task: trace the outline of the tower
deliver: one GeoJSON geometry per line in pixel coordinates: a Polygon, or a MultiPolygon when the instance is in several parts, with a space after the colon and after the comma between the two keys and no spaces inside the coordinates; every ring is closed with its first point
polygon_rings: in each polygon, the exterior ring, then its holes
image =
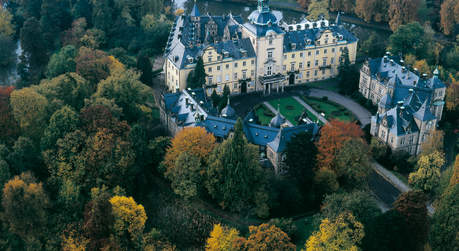
{"type": "Polygon", "coordinates": [[[269,0],[258,0],[258,11],[261,13],[266,13],[270,11],[269,6],[269,0]]]}

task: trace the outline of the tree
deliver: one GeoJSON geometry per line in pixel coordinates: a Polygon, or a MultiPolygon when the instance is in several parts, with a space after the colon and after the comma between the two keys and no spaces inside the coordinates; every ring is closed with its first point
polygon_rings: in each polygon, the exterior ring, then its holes
{"type": "Polygon", "coordinates": [[[20,90],[16,90],[12,92],[10,98],[10,102],[13,112],[13,114],[24,134],[35,139],[39,139],[43,130],[45,125],[48,118],[47,109],[48,103],[47,99],[30,88],[25,88],[20,90]]]}
{"type": "Polygon", "coordinates": [[[336,173],[341,184],[349,188],[365,186],[367,180],[367,176],[370,174],[371,166],[370,155],[368,145],[360,138],[352,138],[345,141],[342,147],[338,151],[333,165],[333,169],[336,173]]]}
{"type": "Polygon", "coordinates": [[[431,154],[435,152],[441,153],[443,152],[444,138],[444,132],[440,130],[436,130],[431,133],[428,136],[426,140],[422,145],[422,155],[427,155],[431,154]]]}
{"type": "Polygon", "coordinates": [[[1,67],[5,70],[9,70],[10,68],[16,64],[16,56],[15,52],[16,46],[12,39],[2,34],[0,34],[0,67],[1,67]]]}
{"type": "Polygon", "coordinates": [[[402,214],[404,217],[407,230],[410,234],[410,238],[404,240],[410,248],[407,250],[423,250],[424,245],[427,241],[428,229],[428,221],[426,203],[427,203],[427,199],[424,193],[418,190],[414,190],[403,193],[399,196],[393,205],[395,210],[402,214]]]}
{"type": "Polygon", "coordinates": [[[451,73],[450,78],[450,82],[446,90],[446,98],[445,96],[446,107],[448,111],[458,111],[459,109],[459,80],[456,80],[451,73]]]}
{"type": "Polygon", "coordinates": [[[342,11],[346,13],[353,14],[354,9],[355,5],[355,0],[331,0],[330,3],[330,10],[333,11],[342,11]]]}
{"type": "Polygon", "coordinates": [[[311,0],[297,0],[297,2],[302,8],[307,9],[308,9],[309,3],[310,5],[311,0]]]}
{"type": "Polygon", "coordinates": [[[329,219],[327,218],[321,221],[320,230],[313,233],[308,239],[305,246],[305,251],[325,251],[358,250],[358,247],[365,234],[361,223],[357,221],[353,215],[349,213],[342,213],[335,219],[329,219]]]}
{"type": "Polygon", "coordinates": [[[93,10],[92,13],[93,14],[92,19],[94,27],[101,30],[105,32],[108,32],[110,27],[113,23],[114,7],[113,9],[109,0],[103,0],[101,1],[91,1],[93,10]]]}
{"type": "Polygon", "coordinates": [[[222,144],[218,145],[209,157],[206,182],[206,187],[211,197],[217,201],[222,208],[234,211],[240,211],[256,205],[257,215],[266,217],[268,213],[268,209],[265,201],[266,193],[264,190],[264,184],[258,159],[258,151],[256,146],[249,144],[244,136],[242,125],[242,120],[239,118],[235,125],[234,133],[233,137],[225,140],[222,144]],[[258,190],[253,188],[258,186],[258,190]]]}
{"type": "Polygon", "coordinates": [[[0,141],[6,142],[13,140],[15,136],[19,133],[19,128],[15,118],[14,117],[12,108],[10,104],[10,94],[15,88],[11,86],[9,87],[0,87],[0,131],[2,132],[0,136],[0,141]]]}
{"type": "Polygon", "coordinates": [[[109,64],[110,66],[110,61],[107,56],[107,54],[102,51],[98,50],[94,50],[86,47],[80,47],[79,51],[78,56],[75,60],[76,64],[76,72],[83,77],[89,81],[94,87],[99,81],[108,77],[110,73],[109,64]]]}
{"type": "Polygon", "coordinates": [[[206,132],[205,128],[199,127],[195,127],[193,128],[185,128],[181,131],[175,135],[171,142],[171,146],[167,150],[164,159],[163,163],[166,169],[166,173],[171,172],[174,167],[175,169],[175,162],[182,153],[186,152],[194,155],[198,157],[203,165],[207,165],[209,156],[213,150],[215,146],[215,137],[211,134],[206,132]]]}
{"type": "Polygon", "coordinates": [[[441,20],[440,24],[443,31],[445,35],[449,35],[453,33],[455,24],[459,24],[459,2],[458,2],[454,0],[445,0],[441,5],[440,16],[441,20]]]}
{"type": "Polygon", "coordinates": [[[143,232],[147,218],[144,208],[142,205],[136,203],[132,197],[114,196],[110,200],[112,207],[112,211],[114,218],[114,230],[116,234],[121,242],[125,242],[130,239],[134,246],[128,245],[129,248],[138,247],[141,243],[141,239],[143,236],[143,232]]]}
{"type": "Polygon", "coordinates": [[[422,190],[427,193],[431,192],[438,185],[440,181],[440,171],[441,167],[445,164],[444,155],[437,151],[427,155],[422,155],[419,159],[417,165],[418,168],[416,172],[411,173],[409,176],[409,184],[413,186],[414,188],[422,190]]]}
{"type": "Polygon", "coordinates": [[[79,127],[79,116],[72,108],[68,106],[64,106],[64,107],[54,113],[51,117],[48,126],[45,130],[41,142],[42,149],[47,149],[55,147],[56,142],[59,138],[63,138],[66,134],[75,130],[79,127]]]}
{"type": "Polygon", "coordinates": [[[309,133],[300,133],[293,136],[287,144],[286,151],[285,150],[286,158],[285,163],[288,167],[288,171],[287,175],[291,178],[297,181],[298,185],[302,188],[302,193],[305,194],[312,192],[311,186],[314,175],[314,170],[316,167],[316,160],[317,150],[316,146],[312,143],[312,135],[309,133]]]}
{"type": "Polygon", "coordinates": [[[397,55],[401,53],[402,55],[411,54],[415,55],[417,58],[421,58],[418,56],[425,54],[429,41],[427,37],[422,26],[417,22],[412,22],[412,23],[401,25],[398,28],[389,38],[389,46],[392,52],[397,55]]]}
{"type": "Polygon", "coordinates": [[[205,73],[204,64],[202,58],[203,57],[199,57],[196,63],[195,69],[191,72],[189,74],[189,79],[187,78],[187,88],[193,88],[191,89],[200,88],[204,86],[206,82],[206,78],[207,74],[205,73]],[[191,73],[191,78],[190,76],[191,73]]]}
{"type": "Polygon", "coordinates": [[[153,164],[153,171],[157,171],[157,169],[164,158],[166,154],[166,149],[170,147],[171,145],[171,138],[169,137],[159,136],[150,141],[148,145],[148,148],[151,154],[150,156],[152,160],[148,161],[153,164]]]}
{"type": "Polygon", "coordinates": [[[358,138],[363,136],[363,132],[357,124],[349,122],[344,122],[336,120],[332,120],[322,128],[320,138],[317,144],[318,154],[317,156],[319,167],[324,168],[331,168],[336,156],[344,143],[347,139],[352,138],[358,138]]]}
{"type": "Polygon", "coordinates": [[[311,0],[310,3],[309,5],[308,3],[308,14],[307,19],[312,20],[318,20],[320,16],[323,16],[327,21],[329,18],[329,11],[328,13],[329,5],[329,1],[325,0],[311,0]]]}
{"type": "Polygon", "coordinates": [[[241,249],[237,245],[237,240],[241,238],[237,229],[231,228],[226,227],[219,224],[215,224],[211,233],[209,237],[206,242],[206,251],[221,251],[219,250],[236,251],[241,249]]]}
{"type": "Polygon", "coordinates": [[[15,142],[7,158],[11,166],[13,174],[18,175],[23,172],[29,171],[33,171],[34,174],[40,177],[44,177],[46,174],[46,170],[43,169],[41,165],[40,151],[38,150],[33,141],[29,138],[24,137],[20,136],[15,142]]]}
{"type": "Polygon", "coordinates": [[[71,45],[75,48],[79,47],[80,45],[80,39],[85,33],[85,32],[87,25],[87,19],[83,18],[78,18],[73,21],[72,24],[71,28],[63,32],[62,39],[62,43],[64,47],[71,45]]]}
{"type": "Polygon", "coordinates": [[[458,237],[459,229],[459,185],[456,184],[449,187],[441,196],[435,213],[433,217],[430,236],[430,242],[432,246],[433,250],[443,251],[452,250],[456,250],[459,246],[459,241],[458,237]]]}
{"type": "Polygon", "coordinates": [[[390,27],[393,31],[397,30],[400,25],[406,24],[415,21],[417,17],[418,9],[420,5],[420,0],[389,0],[389,7],[388,11],[389,23],[390,27]]]}
{"type": "Polygon", "coordinates": [[[94,197],[85,206],[83,228],[84,236],[89,239],[88,248],[90,250],[99,250],[107,245],[109,241],[109,239],[114,222],[114,217],[112,213],[112,205],[109,201],[111,195],[105,191],[94,197]]]}
{"type": "Polygon", "coordinates": [[[102,97],[108,99],[113,99],[117,105],[123,109],[123,114],[122,118],[130,122],[136,121],[140,118],[147,117],[151,117],[152,109],[146,104],[149,95],[151,95],[151,89],[139,81],[139,74],[131,70],[125,70],[123,71],[115,71],[107,78],[98,84],[97,91],[94,95],[96,97],[102,97]]]}
{"type": "Polygon", "coordinates": [[[323,218],[334,219],[342,212],[346,212],[350,213],[355,216],[356,220],[362,223],[365,227],[376,217],[380,214],[380,210],[375,199],[369,193],[362,191],[356,191],[358,190],[347,193],[337,193],[331,194],[326,196],[323,202],[321,209],[321,215],[323,218]]]}
{"type": "Polygon", "coordinates": [[[139,69],[141,73],[140,80],[143,83],[150,86],[152,85],[152,81],[153,77],[152,69],[153,67],[150,60],[147,55],[143,54],[139,54],[137,60],[137,69],[139,69]]]}
{"type": "Polygon", "coordinates": [[[64,73],[71,72],[75,72],[76,68],[75,58],[77,53],[75,46],[71,45],[67,45],[52,55],[48,63],[46,74],[47,78],[52,78],[64,73]]]}
{"type": "Polygon", "coordinates": [[[94,49],[94,50],[103,47],[106,43],[106,34],[103,30],[92,28],[94,29],[88,29],[85,33],[80,39],[79,37],[79,41],[83,46],[94,49]]]}
{"type": "Polygon", "coordinates": [[[273,225],[263,224],[257,226],[249,226],[249,231],[250,235],[245,242],[245,249],[249,251],[253,251],[257,250],[261,251],[276,250],[295,250],[296,248],[294,244],[290,242],[290,237],[279,228],[273,225]]]}
{"type": "Polygon", "coordinates": [[[201,173],[206,171],[203,167],[199,158],[191,153],[183,152],[178,157],[175,163],[175,167],[171,171],[166,174],[166,176],[171,182],[171,186],[175,193],[185,198],[185,199],[189,199],[198,195],[199,195],[201,188],[202,190],[201,184],[203,180],[201,173]]]}
{"type": "Polygon", "coordinates": [[[13,17],[9,11],[5,8],[2,6],[0,9],[0,35],[11,38],[14,34],[15,32],[15,28],[12,22],[13,17]]]}
{"type": "Polygon", "coordinates": [[[454,166],[452,175],[450,179],[450,186],[454,186],[458,184],[459,184],[459,153],[456,157],[454,166]]]}
{"type": "Polygon", "coordinates": [[[355,9],[355,11],[354,9],[356,15],[362,18],[367,22],[374,21],[378,22],[387,21],[387,14],[389,6],[389,4],[387,0],[356,0],[355,9]]]}
{"type": "Polygon", "coordinates": [[[427,74],[430,75],[431,73],[430,67],[425,59],[421,60],[417,60],[414,64],[413,67],[418,69],[419,73],[423,74],[427,74]]]}
{"type": "Polygon", "coordinates": [[[41,10],[40,15],[41,13],[40,23],[41,27],[47,27],[43,31],[43,37],[47,43],[47,48],[52,49],[56,47],[57,38],[60,38],[55,34],[60,34],[60,32],[68,28],[72,22],[72,18],[70,14],[70,3],[66,1],[52,0],[42,0],[41,10]]]}
{"type": "Polygon", "coordinates": [[[16,176],[11,180],[6,183],[3,189],[2,204],[5,222],[9,227],[10,231],[20,236],[27,244],[36,242],[40,236],[42,236],[46,227],[48,214],[47,209],[49,205],[49,199],[45,192],[41,183],[37,183],[30,173],[24,173],[20,176],[16,176]]]}

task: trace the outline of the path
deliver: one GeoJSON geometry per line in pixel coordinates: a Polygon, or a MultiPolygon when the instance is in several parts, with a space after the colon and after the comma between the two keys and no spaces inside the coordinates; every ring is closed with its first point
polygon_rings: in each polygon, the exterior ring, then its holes
{"type": "MultiPolygon", "coordinates": [[[[267,102],[266,101],[262,103],[275,114],[277,114],[277,110],[271,105],[267,102]]],[[[289,127],[293,127],[294,126],[290,121],[286,119],[286,123],[287,123],[289,127]]]]}
{"type": "Polygon", "coordinates": [[[306,103],[300,98],[298,96],[294,96],[292,97],[307,109],[314,115],[322,122],[325,124],[329,122],[322,116],[318,113],[310,106],[306,103]]]}
{"type": "Polygon", "coordinates": [[[309,93],[309,97],[310,96],[318,98],[326,97],[330,100],[341,105],[352,112],[356,116],[360,122],[362,127],[364,127],[369,124],[370,124],[371,120],[371,113],[359,104],[349,98],[334,92],[326,90],[321,89],[311,88],[309,93]]]}

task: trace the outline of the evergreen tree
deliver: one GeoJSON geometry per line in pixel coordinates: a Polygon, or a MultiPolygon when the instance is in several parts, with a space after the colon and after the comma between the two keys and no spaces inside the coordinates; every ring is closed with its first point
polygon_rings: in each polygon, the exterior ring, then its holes
{"type": "Polygon", "coordinates": [[[141,72],[141,75],[139,80],[145,84],[151,86],[152,84],[153,73],[152,72],[152,65],[150,60],[147,55],[143,53],[139,53],[139,55],[137,59],[137,70],[138,68],[141,72]]]}
{"type": "Polygon", "coordinates": [[[204,64],[202,58],[203,57],[199,57],[194,70],[190,72],[191,76],[187,78],[187,87],[190,88],[194,89],[195,88],[199,88],[204,86],[206,82],[206,78],[207,74],[205,73],[204,64]]]}

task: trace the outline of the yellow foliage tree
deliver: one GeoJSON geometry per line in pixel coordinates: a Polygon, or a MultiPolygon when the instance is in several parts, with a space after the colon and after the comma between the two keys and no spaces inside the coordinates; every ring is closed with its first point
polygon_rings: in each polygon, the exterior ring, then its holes
{"type": "Polygon", "coordinates": [[[112,207],[112,212],[115,220],[114,225],[114,229],[118,236],[123,236],[127,231],[134,242],[138,241],[142,238],[146,220],[147,220],[147,216],[144,209],[142,205],[136,203],[132,197],[118,196],[113,196],[110,200],[112,207]]]}
{"type": "Polygon", "coordinates": [[[87,250],[87,246],[89,242],[89,240],[83,236],[79,234],[74,230],[73,230],[68,233],[62,235],[62,243],[61,243],[63,251],[83,251],[87,250]]]}
{"type": "Polygon", "coordinates": [[[417,68],[420,73],[423,74],[431,74],[431,72],[430,68],[425,59],[421,60],[418,60],[415,62],[413,67],[417,68]]]}
{"type": "Polygon", "coordinates": [[[215,137],[211,134],[206,132],[205,128],[199,127],[194,127],[192,128],[186,128],[181,131],[175,135],[171,142],[171,147],[167,149],[166,155],[163,163],[167,169],[171,169],[175,167],[175,163],[179,155],[185,152],[197,156],[201,161],[205,162],[214,148],[215,146],[215,137]]]}
{"type": "Polygon", "coordinates": [[[450,179],[450,186],[454,186],[458,184],[459,184],[459,153],[456,157],[455,162],[455,164],[453,168],[453,173],[450,179]]]}
{"type": "Polygon", "coordinates": [[[236,240],[240,238],[238,229],[230,228],[226,227],[219,224],[215,224],[209,238],[207,239],[206,244],[206,251],[218,251],[222,250],[229,251],[234,251],[239,250],[236,240]]]}
{"type": "Polygon", "coordinates": [[[8,10],[1,5],[0,6],[0,35],[3,35],[7,37],[11,37],[14,33],[15,32],[14,27],[12,23],[12,19],[13,17],[8,10]]]}
{"type": "Polygon", "coordinates": [[[318,20],[319,16],[321,15],[325,16],[323,17],[328,20],[329,18],[329,10],[328,12],[329,5],[329,1],[327,0],[311,0],[311,2],[308,6],[308,14],[307,18],[311,20],[318,20]]]}
{"type": "Polygon", "coordinates": [[[440,130],[436,130],[430,134],[427,139],[422,145],[422,155],[425,155],[430,154],[436,151],[441,153],[442,151],[443,153],[444,136],[444,132],[440,130]]]}
{"type": "Polygon", "coordinates": [[[320,230],[313,233],[306,242],[305,251],[355,251],[359,250],[358,245],[364,237],[364,232],[363,225],[355,219],[353,215],[349,213],[342,213],[334,221],[327,218],[323,220],[320,225],[320,230]]]}
{"type": "Polygon", "coordinates": [[[446,107],[449,111],[453,111],[458,109],[459,107],[459,81],[454,78],[452,74],[450,74],[450,78],[451,82],[446,90],[446,97],[445,99],[446,103],[446,107]]]}
{"type": "Polygon", "coordinates": [[[249,229],[250,235],[245,242],[245,249],[249,251],[281,251],[296,250],[296,246],[290,242],[289,236],[279,228],[273,225],[263,224],[257,226],[250,226],[249,229]]]}

